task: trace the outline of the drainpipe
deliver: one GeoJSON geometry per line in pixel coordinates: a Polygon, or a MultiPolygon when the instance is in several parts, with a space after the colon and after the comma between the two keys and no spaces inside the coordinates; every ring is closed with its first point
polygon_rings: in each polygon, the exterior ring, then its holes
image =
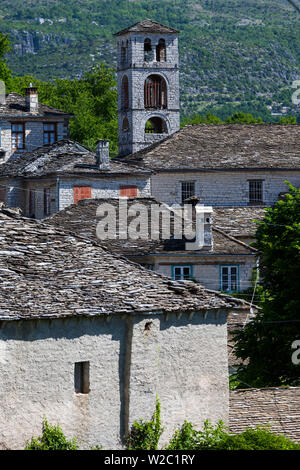
{"type": "Polygon", "coordinates": [[[59,212],[60,208],[60,179],[58,176],[56,179],[56,204],[57,212],[59,212]]]}

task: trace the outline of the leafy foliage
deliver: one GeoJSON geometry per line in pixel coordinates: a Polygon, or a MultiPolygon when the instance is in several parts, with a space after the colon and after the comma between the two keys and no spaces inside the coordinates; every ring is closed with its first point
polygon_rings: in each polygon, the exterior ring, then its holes
{"type": "Polygon", "coordinates": [[[126,440],[126,448],[129,450],[157,450],[159,440],[163,431],[163,427],[161,426],[160,407],[160,403],[157,398],[156,403],[155,411],[151,420],[149,421],[139,420],[141,421],[135,421],[132,426],[129,434],[126,440]]]}
{"type": "Polygon", "coordinates": [[[248,429],[239,434],[228,433],[221,420],[215,427],[211,425],[209,421],[205,421],[203,430],[199,431],[195,430],[193,425],[186,421],[181,428],[176,430],[166,450],[299,450],[300,446],[282,435],[277,435],[273,433],[266,427],[257,427],[254,429],[248,429]]]}
{"type": "Polygon", "coordinates": [[[32,437],[31,441],[28,441],[26,445],[25,450],[39,450],[43,451],[48,450],[55,450],[53,451],[62,450],[79,450],[75,439],[67,440],[59,425],[51,426],[45,417],[43,424],[43,431],[42,436],[36,438],[32,437]]]}
{"type": "Polygon", "coordinates": [[[247,324],[244,329],[235,333],[235,355],[244,360],[248,359],[247,365],[240,366],[237,374],[239,379],[256,387],[299,384],[300,366],[292,362],[292,345],[294,341],[300,339],[300,324],[299,320],[300,302],[300,292],[299,287],[300,269],[300,191],[287,182],[289,191],[282,200],[278,201],[275,206],[267,209],[265,218],[259,224],[256,236],[257,241],[255,245],[259,252],[260,260],[261,285],[264,292],[261,304],[262,308],[257,314],[254,320],[247,324]]]}
{"type": "Polygon", "coordinates": [[[40,101],[53,107],[75,115],[70,121],[70,138],[94,150],[98,139],[106,139],[110,141],[110,149],[112,154],[117,154],[117,95],[116,84],[112,69],[101,63],[84,73],[81,78],[69,79],[55,79],[49,83],[40,81],[31,76],[19,77],[14,78],[10,84],[10,91],[24,93],[24,88],[28,86],[30,82],[39,87],[39,99],[40,101]]]}
{"type": "MultiPolygon", "coordinates": [[[[279,112],[283,106],[291,107],[292,82],[299,77],[300,51],[299,15],[286,0],[226,0],[160,0],[137,0],[133,2],[126,0],[68,0],[59,3],[52,0],[43,0],[28,2],[21,0],[2,0],[0,10],[0,28],[5,34],[9,33],[14,47],[8,56],[9,64],[16,75],[30,74],[46,82],[54,77],[67,78],[79,77],[95,63],[102,61],[115,68],[116,64],[115,41],[111,34],[147,17],[180,30],[181,84],[181,109],[183,117],[201,114],[205,116],[209,112],[224,120],[236,112],[250,113],[256,118],[260,116],[264,121],[277,121],[266,106],[272,106],[272,111],[279,112]]],[[[291,109],[290,113],[295,114],[295,109],[291,109]]]]}

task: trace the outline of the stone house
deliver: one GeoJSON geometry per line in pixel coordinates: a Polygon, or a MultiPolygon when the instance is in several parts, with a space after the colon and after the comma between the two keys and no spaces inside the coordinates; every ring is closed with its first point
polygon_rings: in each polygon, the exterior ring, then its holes
{"type": "Polygon", "coordinates": [[[144,198],[112,199],[93,199],[83,200],[69,206],[45,221],[98,243],[114,253],[133,261],[175,280],[194,279],[209,289],[227,292],[242,291],[251,286],[253,271],[256,261],[256,250],[214,226],[213,222],[214,212],[209,208],[203,208],[206,216],[204,245],[200,247],[191,247],[187,238],[183,235],[182,239],[174,239],[174,219],[177,215],[173,212],[171,208],[151,197],[144,198]],[[111,232],[105,231],[109,216],[117,228],[111,232]],[[166,231],[169,216],[170,223],[170,232],[166,231]],[[133,231],[136,225],[138,230],[133,231]]]}
{"type": "Polygon", "coordinates": [[[81,199],[97,197],[144,196],[150,195],[150,171],[132,167],[116,162],[110,163],[108,141],[98,141],[96,153],[90,151],[81,145],[68,139],[64,139],[48,146],[43,146],[10,161],[0,166],[0,199],[9,207],[19,207],[25,216],[41,219],[54,213],[81,199]]]}
{"type": "Polygon", "coordinates": [[[104,449],[116,449],[122,446],[122,439],[135,419],[149,419],[154,411],[156,394],[161,401],[163,422],[165,426],[162,442],[166,442],[176,427],[186,419],[201,427],[206,418],[215,423],[220,419],[228,422],[228,372],[226,319],[229,312],[249,311],[249,305],[242,301],[204,288],[190,281],[173,281],[113,254],[90,241],[34,219],[26,219],[9,209],[1,208],[0,213],[0,368],[1,381],[0,400],[0,441],[2,449],[24,449],[26,440],[41,433],[42,421],[46,415],[49,422],[60,424],[67,437],[75,437],[82,449],[101,444],[104,449]]]}
{"type": "Polygon", "coordinates": [[[140,165],[153,171],[151,178],[151,195],[168,204],[182,204],[184,200],[194,195],[205,205],[222,207],[269,206],[273,205],[287,189],[285,181],[288,181],[296,187],[300,187],[299,125],[249,124],[240,124],[222,125],[205,124],[201,125],[188,125],[157,143],[130,155],[117,157],[118,161],[129,164],[140,165]]]}
{"type": "Polygon", "coordinates": [[[0,104],[0,163],[6,162],[9,158],[21,156],[25,153],[29,152],[43,145],[47,145],[68,137],[69,131],[69,120],[73,115],[43,104],[38,101],[38,91],[36,87],[29,87],[25,89],[25,97],[15,93],[10,93],[6,95],[4,102],[0,104]]]}

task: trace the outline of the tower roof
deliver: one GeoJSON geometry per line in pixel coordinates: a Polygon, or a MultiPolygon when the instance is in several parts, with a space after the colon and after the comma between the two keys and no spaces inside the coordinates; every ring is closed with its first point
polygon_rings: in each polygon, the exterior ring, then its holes
{"type": "Polygon", "coordinates": [[[179,31],[175,29],[161,24],[150,19],[146,19],[142,21],[137,23],[129,27],[114,34],[116,36],[121,36],[130,32],[156,33],[169,34],[179,33],[179,31]]]}

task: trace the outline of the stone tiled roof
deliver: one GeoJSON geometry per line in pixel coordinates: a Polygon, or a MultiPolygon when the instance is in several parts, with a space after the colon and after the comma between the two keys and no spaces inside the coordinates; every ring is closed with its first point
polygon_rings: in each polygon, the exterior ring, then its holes
{"type": "MultiPolygon", "coordinates": [[[[173,252],[188,254],[194,253],[199,254],[199,251],[195,252],[190,252],[185,249],[185,240],[174,240],[169,238],[165,239],[163,237],[161,224],[156,232],[150,230],[151,226],[151,206],[156,204],[161,205],[168,211],[171,211],[166,205],[151,197],[146,198],[127,198],[127,209],[139,203],[147,212],[147,231],[153,236],[146,240],[142,239],[115,239],[101,240],[101,246],[105,246],[114,253],[126,256],[140,256],[158,253],[165,254],[173,252]],[[158,231],[160,240],[156,240],[155,236],[158,231]]],[[[47,219],[47,222],[91,240],[98,242],[96,231],[97,224],[100,223],[101,218],[96,216],[97,208],[104,204],[109,204],[115,208],[117,221],[119,220],[119,199],[112,198],[110,199],[87,199],[71,205],[47,219]]],[[[210,255],[223,254],[227,255],[244,254],[248,255],[255,254],[256,250],[230,236],[220,229],[213,228],[213,248],[210,252],[204,251],[202,255],[210,255]]],[[[135,217],[136,215],[128,216],[125,231],[135,217]]],[[[117,226],[117,231],[124,231],[124,227],[117,226]]],[[[171,223],[171,237],[172,235],[172,222],[171,223]]],[[[172,220],[172,212],[170,212],[172,220]]]]}
{"type": "Polygon", "coordinates": [[[18,118],[27,117],[44,117],[59,116],[64,117],[69,116],[73,116],[73,114],[62,111],[41,103],[38,104],[38,112],[33,114],[28,108],[25,101],[25,96],[20,95],[17,93],[10,93],[6,95],[6,100],[5,104],[0,104],[0,117],[20,117],[18,118]]]}
{"type": "Polygon", "coordinates": [[[265,207],[213,207],[213,218],[214,226],[222,230],[233,237],[254,237],[256,231],[259,225],[255,221],[259,221],[263,219],[265,215],[265,207]]]}
{"type": "Polygon", "coordinates": [[[149,170],[133,167],[117,162],[111,162],[108,170],[100,170],[96,165],[96,155],[78,143],[68,139],[63,139],[53,144],[40,147],[32,151],[17,157],[13,157],[7,162],[0,166],[0,176],[11,177],[37,177],[53,174],[67,175],[68,174],[99,174],[103,175],[120,174],[144,174],[146,170],[149,175],[149,170]]]}
{"type": "Polygon", "coordinates": [[[159,313],[166,312],[192,312],[211,309],[228,308],[249,309],[248,304],[217,292],[209,291],[192,281],[174,282],[157,273],[151,272],[136,264],[120,258],[93,243],[33,219],[26,219],[8,209],[0,208],[0,320],[39,319],[63,318],[73,316],[93,316],[126,313],[149,312],[159,313]]]}
{"type": "Polygon", "coordinates": [[[125,157],[118,156],[118,159],[123,162],[141,164],[145,167],[163,171],[193,171],[197,169],[205,171],[216,171],[248,169],[300,169],[300,148],[299,143],[300,125],[252,124],[222,124],[218,125],[210,124],[202,124],[200,125],[189,125],[168,137],[140,151],[125,157]]]}
{"type": "Polygon", "coordinates": [[[154,33],[170,34],[179,33],[179,31],[173,28],[168,27],[152,20],[150,19],[145,19],[144,21],[138,22],[133,25],[114,34],[116,36],[120,36],[131,32],[154,33]]]}

